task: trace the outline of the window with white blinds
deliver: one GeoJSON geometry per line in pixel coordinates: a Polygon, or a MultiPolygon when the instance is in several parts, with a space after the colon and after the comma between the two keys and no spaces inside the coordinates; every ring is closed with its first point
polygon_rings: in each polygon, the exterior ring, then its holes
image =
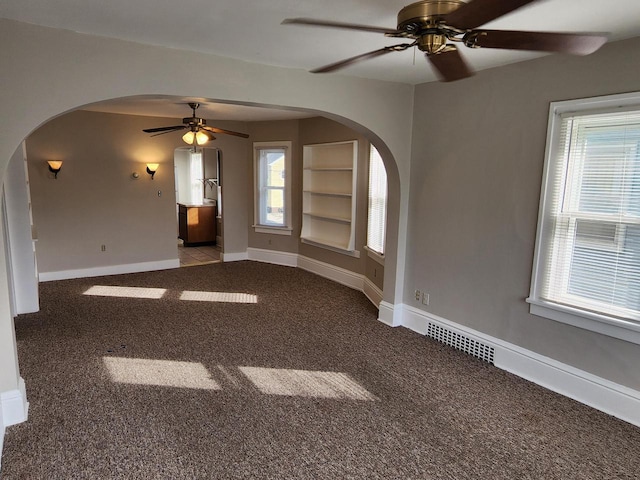
{"type": "Polygon", "coordinates": [[[367,247],[381,255],[384,254],[386,227],[387,193],[387,179],[385,167],[377,149],[371,144],[370,152],[369,173],[368,202],[368,216],[367,247]]]}
{"type": "Polygon", "coordinates": [[[254,142],[254,149],[255,209],[255,218],[254,229],[260,233],[270,233],[291,235],[291,182],[290,178],[291,164],[291,142],[254,142]]]}
{"type": "MultiPolygon", "coordinates": [[[[633,332],[640,332],[640,105],[622,105],[619,100],[607,108],[606,102],[596,102],[592,109],[569,111],[552,107],[552,128],[549,135],[541,211],[530,303],[554,309],[567,315],[580,316],[606,324],[607,328],[594,328],[602,333],[608,333],[612,327],[622,327],[633,332]]],[[[614,336],[626,339],[637,335],[619,330],[614,336]]],[[[587,328],[574,318],[570,323],[587,328]]]]}

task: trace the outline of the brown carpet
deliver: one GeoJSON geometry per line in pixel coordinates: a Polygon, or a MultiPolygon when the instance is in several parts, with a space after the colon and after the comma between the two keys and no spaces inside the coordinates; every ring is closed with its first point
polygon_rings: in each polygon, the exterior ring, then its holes
{"type": "Polygon", "coordinates": [[[16,319],[21,374],[25,378],[30,405],[29,422],[8,428],[2,460],[2,479],[362,479],[606,479],[637,478],[640,474],[640,429],[537,386],[403,328],[393,330],[376,321],[377,309],[360,293],[298,269],[242,261],[150,273],[42,283],[41,312],[16,319]],[[129,290],[98,287],[141,287],[129,290]]]}

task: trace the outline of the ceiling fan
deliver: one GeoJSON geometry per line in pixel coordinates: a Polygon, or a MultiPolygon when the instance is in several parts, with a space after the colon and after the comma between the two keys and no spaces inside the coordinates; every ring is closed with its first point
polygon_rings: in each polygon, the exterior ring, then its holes
{"type": "Polygon", "coordinates": [[[336,28],[381,33],[386,36],[413,39],[413,42],[389,46],[359,55],[312,70],[311,73],[323,73],[335,71],[357,62],[393,52],[402,51],[415,46],[426,54],[426,58],[435,69],[442,81],[454,81],[474,75],[456,46],[448,42],[457,42],[469,48],[489,48],[557,52],[586,55],[599,49],[608,40],[605,33],[571,33],[494,30],[476,29],[481,26],[510,12],[539,0],[423,0],[404,7],[398,12],[397,29],[303,18],[286,19],[281,23],[336,28]]]}
{"type": "Polygon", "coordinates": [[[196,110],[201,105],[198,103],[188,103],[193,112],[191,117],[186,117],[182,119],[183,125],[172,126],[144,129],[143,132],[148,133],[153,133],[152,137],[180,130],[189,129],[182,137],[185,142],[191,145],[204,145],[207,141],[215,139],[213,133],[232,135],[248,139],[249,135],[219,128],[207,126],[205,119],[196,117],[196,110]]]}

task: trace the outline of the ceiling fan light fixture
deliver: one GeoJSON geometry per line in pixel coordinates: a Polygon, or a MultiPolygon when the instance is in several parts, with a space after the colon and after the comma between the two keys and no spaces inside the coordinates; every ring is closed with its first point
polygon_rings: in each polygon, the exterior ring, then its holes
{"type": "Polygon", "coordinates": [[[198,145],[202,145],[206,144],[209,140],[209,136],[205,133],[202,131],[197,131],[195,135],[195,140],[198,145]]]}
{"type": "Polygon", "coordinates": [[[182,136],[184,142],[190,145],[203,145],[207,143],[210,139],[208,135],[202,131],[199,130],[195,132],[193,131],[189,131],[182,136]]]}
{"type": "Polygon", "coordinates": [[[182,136],[182,140],[186,143],[190,145],[192,145],[195,139],[195,132],[191,131],[189,131],[182,136]]]}

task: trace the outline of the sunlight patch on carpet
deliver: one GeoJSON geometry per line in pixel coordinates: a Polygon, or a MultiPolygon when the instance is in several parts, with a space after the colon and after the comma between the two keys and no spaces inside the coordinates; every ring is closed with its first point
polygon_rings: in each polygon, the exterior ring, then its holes
{"type": "Polygon", "coordinates": [[[165,294],[166,289],[158,288],[114,286],[105,286],[95,285],[86,290],[83,294],[93,296],[121,297],[128,298],[136,298],[159,299],[165,294]]]}
{"type": "Polygon", "coordinates": [[[103,357],[103,361],[113,382],[118,383],[159,386],[181,388],[213,390],[220,390],[219,384],[211,378],[210,374],[203,364],[192,362],[114,357],[103,357]]]}
{"type": "Polygon", "coordinates": [[[183,291],[179,300],[192,301],[220,302],[223,303],[237,303],[254,304],[258,302],[257,296],[252,294],[229,292],[216,292],[194,291],[183,291]]]}
{"type": "Polygon", "coordinates": [[[365,401],[374,401],[378,399],[345,373],[328,372],[282,369],[251,367],[239,367],[240,371],[264,394],[275,395],[354,400],[365,401]]]}

